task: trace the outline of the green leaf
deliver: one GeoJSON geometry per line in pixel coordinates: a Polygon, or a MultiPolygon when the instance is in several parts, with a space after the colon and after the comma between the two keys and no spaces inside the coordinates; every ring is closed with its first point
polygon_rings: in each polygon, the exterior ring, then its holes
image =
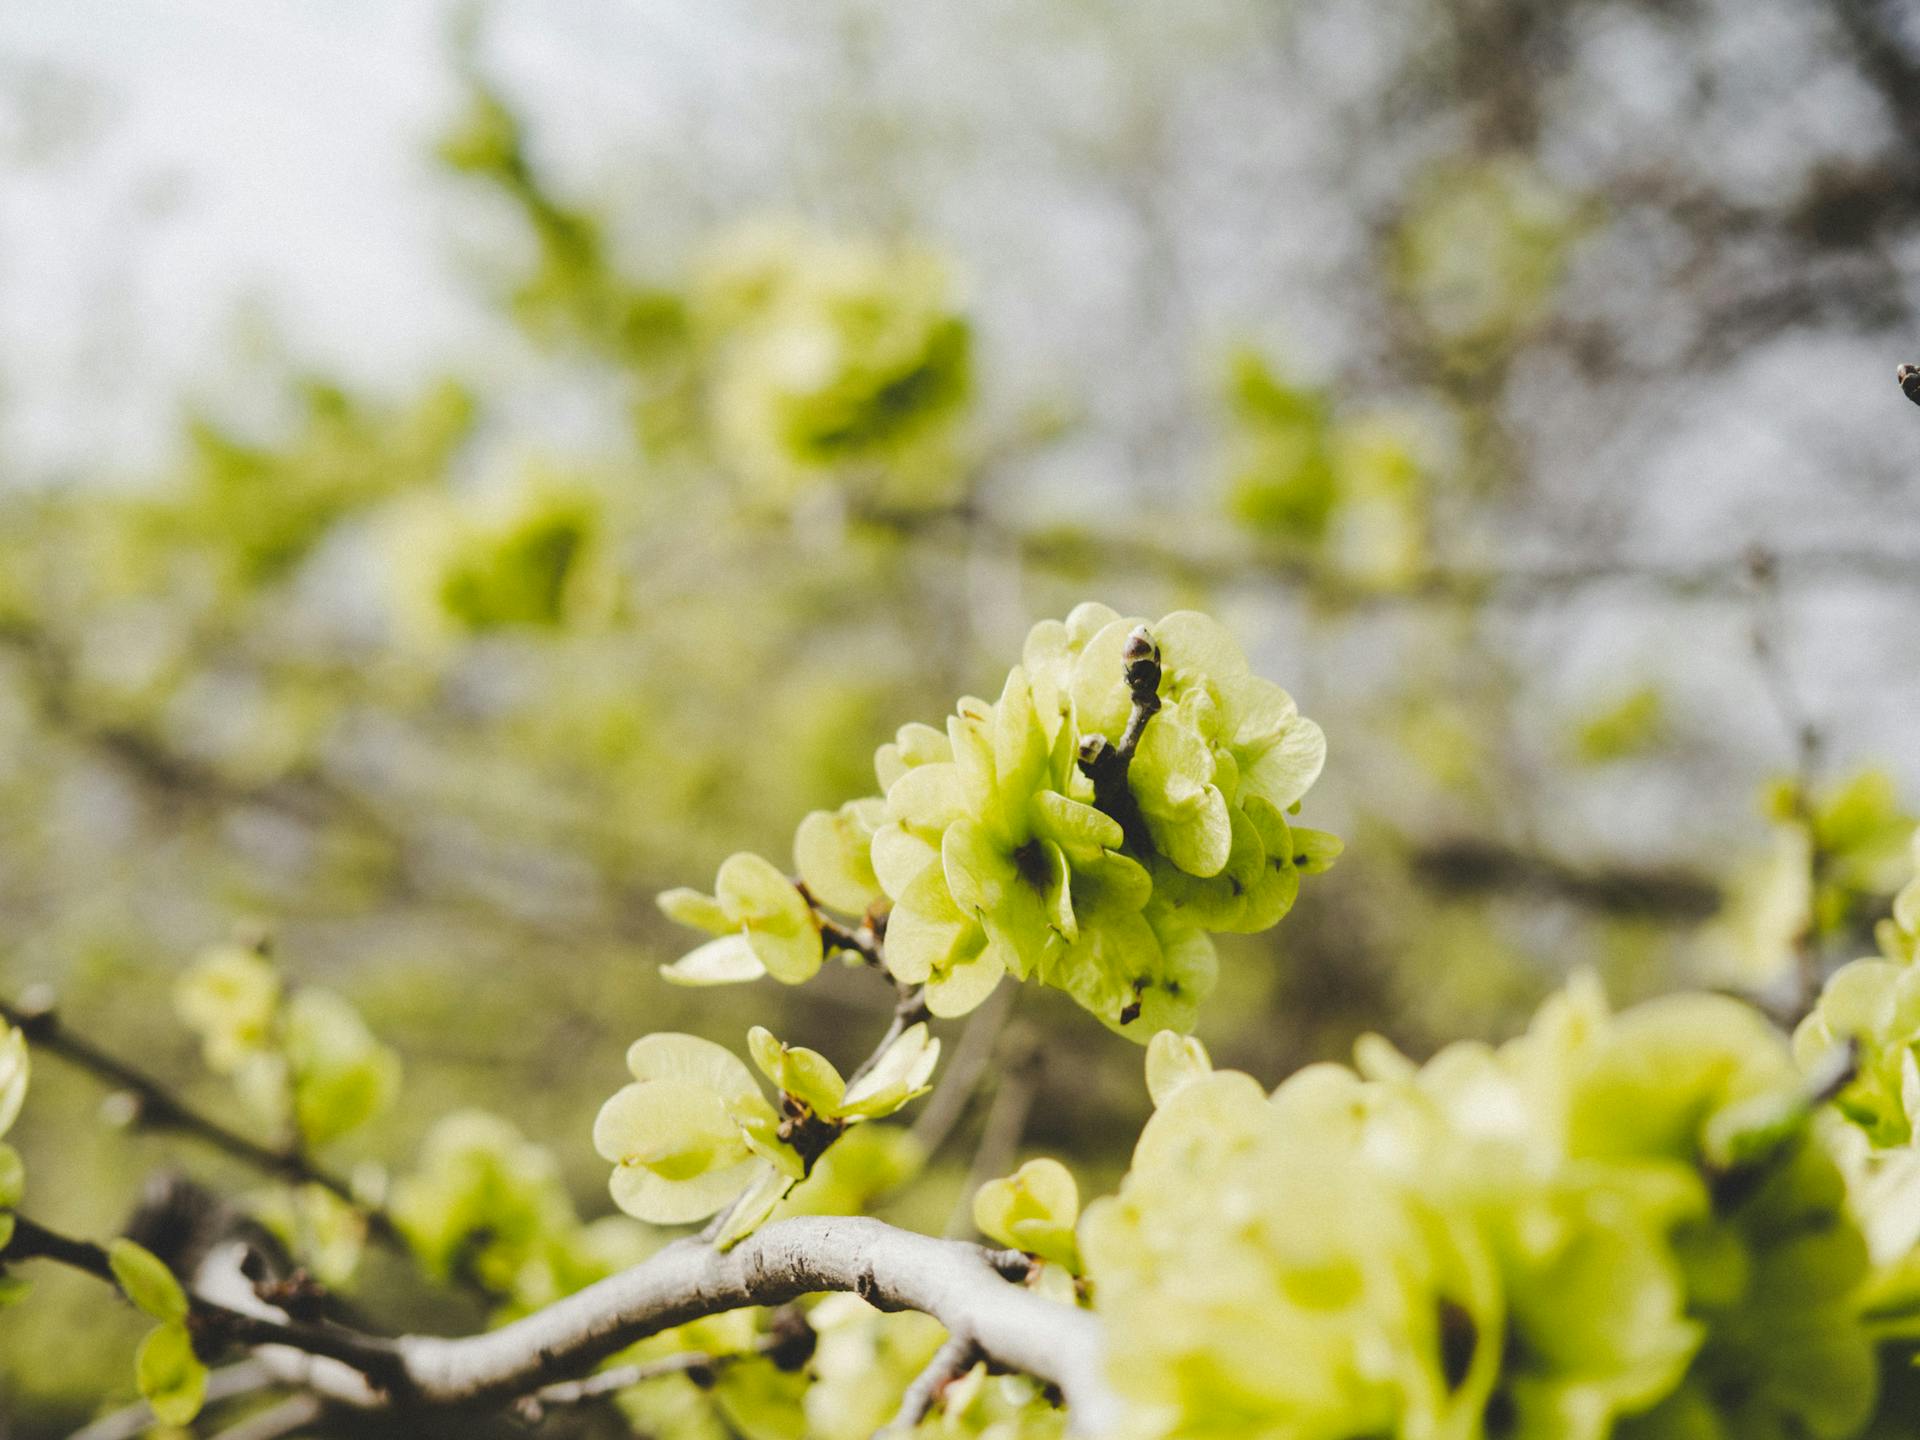
{"type": "Polygon", "coordinates": [[[0,1211],[9,1211],[17,1207],[24,1192],[25,1177],[24,1164],[20,1155],[12,1146],[0,1142],[0,1211]]]}
{"type": "Polygon", "coordinates": [[[156,1327],[141,1343],[135,1360],[138,1388],[162,1425],[185,1426],[197,1416],[205,1400],[208,1375],[206,1367],[194,1353],[191,1338],[183,1322],[175,1321],[156,1327]]]}
{"type": "Polygon", "coordinates": [[[25,1035],[20,1029],[10,1027],[0,1041],[0,1137],[8,1132],[22,1109],[30,1078],[31,1061],[25,1035]]]}
{"type": "Polygon", "coordinates": [[[109,1266],[121,1290],[135,1306],[150,1316],[163,1322],[183,1322],[189,1313],[189,1302],[184,1290],[169,1268],[157,1257],[134,1241],[121,1236],[108,1243],[109,1266]]]}

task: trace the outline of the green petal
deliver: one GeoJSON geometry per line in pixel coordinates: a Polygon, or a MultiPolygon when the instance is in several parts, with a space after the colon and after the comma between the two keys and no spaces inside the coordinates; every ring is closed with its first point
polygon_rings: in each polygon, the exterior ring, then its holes
{"type": "Polygon", "coordinates": [[[630,1046],[626,1058],[629,1071],[638,1082],[670,1079],[688,1081],[713,1090],[731,1104],[747,1098],[760,1099],[762,1094],[748,1067],[727,1048],[698,1037],[664,1031],[643,1037],[630,1046]]]}
{"type": "Polygon", "coordinates": [[[753,981],[765,976],[767,971],[745,934],[733,933],[708,942],[674,962],[660,966],[660,974],[671,983],[693,987],[702,987],[753,981]]]}
{"type": "Polygon", "coordinates": [[[951,762],[923,766],[907,771],[888,790],[886,800],[888,817],[899,823],[925,833],[936,833],[968,811],[968,797],[958,766],[951,762]]]}
{"type": "Polygon", "coordinates": [[[770,1217],[797,1182],[794,1178],[769,1167],[741,1194],[737,1205],[714,1242],[717,1249],[725,1251],[749,1235],[770,1217]]]}
{"type": "Polygon", "coordinates": [[[676,922],[717,935],[726,935],[737,929],[737,924],[727,913],[716,898],[687,887],[678,887],[660,893],[656,898],[656,903],[663,913],[676,922]]]}
{"type": "Polygon", "coordinates": [[[1023,808],[1029,796],[1045,782],[1049,766],[1049,744],[1035,711],[1026,671],[1017,665],[1010,673],[994,712],[992,739],[997,798],[1001,806],[1023,808]]]}
{"type": "Polygon", "coordinates": [[[811,924],[810,908],[784,872],[763,857],[745,851],[730,856],[721,865],[716,881],[716,895],[723,912],[736,925],[753,925],[790,931],[811,924]]]}
{"type": "Polygon", "coordinates": [[[684,1181],[669,1181],[641,1167],[619,1166],[612,1173],[609,1189],[614,1202],[624,1213],[652,1224],[668,1225],[696,1223],[712,1215],[759,1181],[770,1167],[758,1156],[750,1156],[734,1165],[711,1171],[684,1181]]]}
{"type": "Polygon", "coordinates": [[[1129,785],[1157,848],[1182,870],[1204,879],[1224,869],[1232,848],[1232,827],[1225,796],[1211,783],[1215,767],[1211,749],[1170,707],[1148,725],[1128,774],[1129,785]]]}
{"type": "Polygon", "coordinates": [[[624,1086],[601,1107],[594,1124],[593,1143],[601,1157],[617,1165],[642,1167],[668,1180],[681,1181],[739,1162],[745,1149],[736,1121],[724,1100],[709,1088],[685,1080],[656,1080],[624,1086]]]}
{"type": "Polygon", "coordinates": [[[898,1037],[868,1074],[846,1091],[838,1110],[839,1115],[862,1119],[879,1118],[895,1112],[924,1090],[938,1062],[940,1041],[930,1038],[927,1025],[921,1023],[910,1027],[898,1037]]]}
{"type": "Polygon", "coordinates": [[[794,850],[796,870],[816,899],[826,906],[851,915],[861,915],[882,897],[872,858],[873,834],[885,822],[885,802],[875,798],[851,802],[836,811],[814,811],[805,817],[796,831],[794,850]]]}
{"type": "Polygon", "coordinates": [[[928,979],[926,997],[929,1011],[937,1017],[951,1018],[967,1014],[984,1002],[1000,982],[1006,971],[1001,947],[989,943],[976,952],[957,959],[949,969],[928,979]]]}
{"type": "Polygon", "coordinates": [[[1120,618],[1107,623],[1089,639],[1075,661],[1069,685],[1076,722],[1083,735],[1099,733],[1116,742],[1125,729],[1131,710],[1131,700],[1125,685],[1123,651],[1135,622],[1120,618]]]}
{"type": "Polygon", "coordinates": [[[845,1092],[845,1081],[827,1058],[808,1048],[785,1045],[764,1027],[756,1026],[749,1033],[749,1048],[757,1066],[780,1090],[799,1099],[818,1114],[830,1117],[837,1113],[845,1092]]]}
{"type": "Polygon", "coordinates": [[[915,878],[939,860],[939,847],[899,824],[882,826],[873,837],[871,858],[876,877],[888,897],[898,901],[915,878]]]}
{"type": "Polygon", "coordinates": [[[1155,1107],[1165,1103],[1181,1086],[1213,1072],[1205,1046],[1198,1040],[1171,1030],[1156,1033],[1148,1047],[1146,1061],[1146,1083],[1155,1107]]]}
{"type": "Polygon", "coordinates": [[[1315,722],[1299,716],[1288,726],[1278,743],[1262,751],[1242,773],[1242,785],[1284,810],[1297,803],[1319,777],[1326,761],[1326,744],[1324,734],[1315,722]]]}
{"type": "Polygon", "coordinates": [[[1057,843],[1076,864],[1092,860],[1105,850],[1118,850],[1124,843],[1124,831],[1119,823],[1092,805],[1083,804],[1053,790],[1044,790],[1033,795],[1030,802],[1031,823],[1034,830],[1057,843]]]}
{"type": "Polygon", "coordinates": [[[818,973],[824,961],[824,950],[819,930],[809,921],[804,932],[796,934],[783,926],[777,929],[764,929],[751,924],[746,928],[745,937],[751,949],[768,974],[781,983],[790,985],[804,983],[818,973]]]}
{"type": "Polygon", "coordinates": [[[1206,677],[1217,685],[1247,675],[1249,667],[1244,653],[1224,626],[1202,612],[1183,610],[1170,613],[1150,627],[1154,638],[1160,648],[1163,666],[1167,672],[1206,677]]]}

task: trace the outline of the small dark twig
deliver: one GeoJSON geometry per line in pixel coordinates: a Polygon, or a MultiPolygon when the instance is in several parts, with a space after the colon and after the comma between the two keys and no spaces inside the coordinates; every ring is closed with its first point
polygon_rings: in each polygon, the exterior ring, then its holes
{"type": "Polygon", "coordinates": [[[1080,769],[1093,781],[1096,806],[1119,821],[1135,839],[1141,822],[1127,783],[1128,772],[1149,720],[1159,711],[1162,702],[1158,692],[1162,674],[1159,649],[1147,627],[1141,624],[1129,634],[1123,654],[1123,677],[1131,698],[1131,710],[1118,744],[1109,744],[1104,736],[1092,735],[1082,742],[1079,758],[1080,769]]]}

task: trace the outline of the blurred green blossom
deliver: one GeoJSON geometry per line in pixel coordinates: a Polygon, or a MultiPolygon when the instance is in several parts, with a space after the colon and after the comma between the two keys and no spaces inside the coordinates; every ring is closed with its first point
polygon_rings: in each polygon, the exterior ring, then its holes
{"type": "Polygon", "coordinates": [[[666,913],[719,937],[666,969],[669,978],[701,985],[773,976],[791,983],[812,978],[827,947],[855,943],[822,923],[815,902],[859,917],[890,974],[920,988],[936,1017],[970,1012],[1008,975],[1063,989],[1110,1027],[1143,1040],[1157,1028],[1187,1029],[1218,973],[1210,931],[1252,932],[1274,925],[1292,906],[1301,874],[1322,871],[1340,851],[1338,839],[1288,822],[1325,762],[1325,738],[1279,686],[1253,675],[1243,653],[1217,622],[1187,610],[1150,623],[1092,603],[1034,627],[996,702],[964,697],[943,729],[909,723],[875,754],[880,794],[806,816],[796,836],[795,855],[803,889],[758,856],[736,855],[724,864],[713,897],[678,889],[660,897],[666,913]],[[1101,764],[1125,764],[1125,789],[1104,794],[1094,778],[1101,764]],[[1133,665],[1153,705],[1136,721],[1133,665]]]}
{"type": "Polygon", "coordinates": [[[1327,391],[1284,378],[1270,362],[1250,349],[1234,354],[1229,367],[1228,511],[1253,533],[1325,568],[1328,580],[1390,590],[1415,579],[1428,560],[1429,466],[1422,461],[1419,431],[1409,418],[1388,414],[1341,415],[1327,391]]]}
{"type": "Polygon", "coordinates": [[[1803,1066],[1812,1069],[1845,1045],[1853,1047],[1853,1079],[1835,1099],[1838,1110],[1862,1129],[1875,1148],[1907,1146],[1913,1141],[1916,1112],[1920,1110],[1920,966],[1914,962],[1920,942],[1920,830],[1910,840],[1913,875],[1896,895],[1891,914],[1875,928],[1882,956],[1857,960],[1843,966],[1827,979],[1816,1004],[1794,1032],[1795,1051],[1803,1066]]]}
{"type": "Polygon", "coordinates": [[[287,992],[271,961],[258,949],[223,944],[207,951],[182,974],[175,986],[175,1007],[182,1020],[200,1035],[208,1068],[232,1077],[241,1096],[268,1125],[291,1125],[303,1143],[319,1147],[362,1127],[392,1102],[400,1082],[399,1056],[375,1037],[351,1003],[332,991],[309,987],[287,992]]]}
{"type": "Polygon", "coordinates": [[[547,1148],[527,1139],[509,1121],[482,1111],[464,1109],[437,1120],[419,1148],[417,1165],[395,1182],[387,1209],[429,1274],[441,1279],[468,1275],[494,1294],[511,1296],[522,1283],[527,1266],[541,1263],[546,1247],[566,1239],[579,1224],[556,1158],[547,1148]]]}
{"type": "Polygon", "coordinates": [[[1172,1041],[1149,1052],[1158,1100],[1119,1195],[1089,1207],[1078,1237],[1114,1349],[1110,1374],[1129,1405],[1125,1436],[1439,1434],[1634,1436],[1852,1435],[1872,1408],[1875,1357],[1855,1308],[1867,1258],[1836,1161],[1812,1136],[1805,1089],[1781,1039],[1753,1010],[1717,996],[1673,996],[1612,1017],[1593,988],[1582,983],[1544,1007],[1528,1034],[1504,1046],[1456,1045],[1418,1067],[1378,1039],[1358,1047],[1357,1068],[1311,1065],[1268,1096],[1247,1075],[1209,1071],[1200,1052],[1172,1041]]]}
{"type": "Polygon", "coordinates": [[[924,251],[832,238],[795,226],[758,224],[723,240],[704,255],[690,290],[691,324],[710,392],[712,439],[718,456],[758,498],[784,502],[827,480],[850,484],[889,504],[918,504],[948,498],[958,481],[954,427],[970,391],[971,333],[956,305],[944,265],[924,251]]]}
{"type": "Polygon", "coordinates": [[[1080,1267],[1075,1231],[1079,1216],[1078,1189],[1070,1172],[1057,1159],[1041,1158],[1025,1163],[1010,1176],[988,1181],[974,1194],[973,1221],[982,1234],[999,1243],[1078,1272],[1080,1267]]]}
{"type": "Polygon", "coordinates": [[[1657,745],[1663,737],[1667,722],[1665,702],[1659,688],[1649,685],[1633,689],[1584,718],[1577,727],[1574,737],[1575,754],[1584,762],[1593,765],[1605,764],[1642,754],[1657,745]]]}
{"type": "Polygon", "coordinates": [[[1762,794],[1762,808],[1771,825],[1768,848],[1748,861],[1735,876],[1722,912],[1709,936],[1708,959],[1719,973],[1756,992],[1777,985],[1823,953],[1831,942],[1865,926],[1866,916],[1910,876],[1909,845],[1916,819],[1903,808],[1893,778],[1884,771],[1866,768],[1825,787],[1812,787],[1792,778],[1775,781],[1762,794]]]}

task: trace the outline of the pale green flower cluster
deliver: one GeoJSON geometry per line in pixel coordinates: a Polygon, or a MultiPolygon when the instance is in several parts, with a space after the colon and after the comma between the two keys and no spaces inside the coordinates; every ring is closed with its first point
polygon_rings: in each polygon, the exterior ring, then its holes
{"type": "MultiPolygon", "coordinates": [[[[880,794],[808,815],[796,831],[792,876],[759,855],[735,854],[721,865],[711,894],[680,888],[660,896],[665,913],[714,937],[663,971],[675,982],[708,986],[770,977],[791,985],[812,979],[831,955],[882,968],[934,1017],[970,1012],[1008,976],[1060,988],[1113,1029],[1142,1041],[1159,1029],[1187,1030],[1217,977],[1212,931],[1252,932],[1274,925],[1295,902],[1300,876],[1331,864],[1340,842],[1288,820],[1324,764],[1324,738],[1280,687],[1253,674],[1240,648],[1214,620],[1186,610],[1151,623],[1086,604],[1065,619],[1036,625],[995,702],[964,698],[943,729],[910,723],[875,755],[880,794]]],[[[723,1049],[685,1036],[647,1037],[628,1055],[635,1082],[606,1104],[595,1131],[599,1153],[615,1164],[613,1191],[623,1210],[656,1223],[691,1223],[731,1204],[725,1234],[736,1238],[770,1212],[847,1125],[893,1112],[926,1086],[938,1047],[915,1025],[865,1073],[846,1083],[823,1057],[753,1032],[751,1055],[782,1097],[776,1110],[742,1063],[723,1049]]],[[[1010,1242],[1072,1270],[1074,1215],[1060,1219],[1061,1178],[1041,1169],[1016,1176],[983,1199],[1010,1242]]]]}
{"type": "Polygon", "coordinates": [[[1112,1028],[1143,1040],[1159,1028],[1187,1029],[1216,976],[1211,931],[1251,932],[1270,927],[1292,906],[1301,874],[1325,868],[1339,848],[1332,836],[1290,826],[1286,816],[1316,779],[1325,758],[1324,738],[1278,686],[1254,675],[1226,630],[1198,612],[1176,612],[1152,624],[1085,604],[1063,621],[1036,625],[997,702],[963,700],[943,731],[910,724],[876,758],[885,816],[870,801],[850,833],[874,825],[869,851],[878,906],[888,907],[885,964],[903,982],[925,985],[934,1014],[961,1014],[979,1004],[1006,973],[1063,989],[1112,1028]],[[1134,747],[1119,782],[1100,787],[1130,743],[1134,747]],[[1158,704],[1141,724],[1135,706],[1142,694],[1158,704]]]}
{"type": "Polygon", "coordinates": [[[494,1295],[505,1297],[537,1296],[571,1287],[555,1281],[555,1272],[572,1269],[569,1252],[580,1225],[555,1156],[546,1147],[525,1138],[510,1122],[486,1112],[468,1109],[441,1118],[424,1137],[416,1166],[395,1183],[386,1208],[428,1274],[436,1279],[469,1278],[494,1295]]]}
{"type": "Polygon", "coordinates": [[[770,976],[791,984],[811,979],[831,951],[881,962],[900,983],[922,987],[933,1015],[960,1015],[980,1004],[1006,974],[1063,989],[1112,1028],[1141,1040],[1162,1028],[1186,1030],[1217,976],[1211,933],[1268,929],[1293,906],[1301,876],[1325,869],[1341,848],[1333,836],[1288,821],[1325,762],[1325,737],[1280,687],[1254,674],[1227,631],[1199,612],[1179,611],[1151,623],[1091,604],[1034,627],[996,702],[964,698],[943,729],[909,723],[875,757],[881,794],[806,816],[795,837],[796,880],[757,855],[733,855],[721,867],[712,896],[681,888],[660,897],[667,914],[717,937],[664,970],[681,984],[720,984],[770,976]],[[823,909],[852,917],[851,927],[828,920],[823,909]]]}
{"type": "Polygon", "coordinates": [[[265,1124],[281,1128],[291,1124],[305,1146],[321,1146],[365,1125],[390,1104],[400,1085],[400,1063],[396,1053],[377,1039],[348,1000],[331,991],[310,986],[288,992],[272,962],[256,948],[228,944],[208,950],[178,979],[175,1006],[183,1022],[200,1036],[205,1060],[212,1071],[232,1078],[239,1094],[265,1124]]]}
{"type": "Polygon", "coordinates": [[[605,1102],[594,1125],[594,1146],[612,1164],[611,1193],[622,1211],[655,1224],[698,1222],[731,1205],[720,1239],[724,1245],[749,1233],[810,1171],[821,1154],[847,1127],[894,1113],[926,1089],[940,1046],[920,1023],[907,1028],[864,1073],[849,1081],[823,1056],[806,1048],[785,1045],[760,1026],[749,1035],[749,1050],[759,1071],[780,1091],[777,1108],[744,1063],[722,1046],[688,1035],[657,1033],[636,1041],[626,1057],[634,1081],[605,1102]]]}
{"type": "Polygon", "coordinates": [[[877,497],[893,504],[943,499],[957,483],[952,430],[970,390],[970,328],[956,307],[946,267],[924,251],[837,239],[791,226],[762,225],[743,232],[710,252],[695,279],[689,307],[708,377],[714,446],[723,462],[763,498],[783,502],[824,481],[879,488],[877,497]]]}
{"type": "Polygon", "coordinates": [[[1594,990],[1579,986],[1546,1006],[1527,1035],[1499,1049],[1460,1044],[1419,1068],[1376,1039],[1360,1046],[1358,1067],[1310,1066],[1269,1096],[1247,1075],[1210,1071],[1193,1042],[1162,1041],[1149,1059],[1157,1105],[1119,1195],[1091,1206],[1078,1234],[1134,1437],[1254,1435],[1283,1440],[1379,1435],[1548,1440],[1853,1436],[1866,1423],[1875,1395],[1875,1356],[1854,1304],[1869,1262],[1837,1165],[1810,1127],[1812,1104],[1783,1041],[1756,1012],[1719,996],[1678,996],[1610,1017],[1594,990]]]}
{"type": "MultiPolygon", "coordinates": [[[[1879,1149],[1909,1145],[1914,1137],[1915,1111],[1920,1108],[1920,959],[1920,878],[1911,879],[1895,898],[1891,916],[1878,924],[1875,934],[1882,956],[1857,960],[1840,968],[1827,980],[1815,1009],[1799,1024],[1794,1036],[1795,1050],[1804,1067],[1813,1068],[1842,1047],[1853,1046],[1853,1079],[1836,1099],[1838,1110],[1863,1130],[1871,1143],[1879,1149]]],[[[1920,877],[1920,832],[1914,834],[1914,868],[1920,877]]]]}

